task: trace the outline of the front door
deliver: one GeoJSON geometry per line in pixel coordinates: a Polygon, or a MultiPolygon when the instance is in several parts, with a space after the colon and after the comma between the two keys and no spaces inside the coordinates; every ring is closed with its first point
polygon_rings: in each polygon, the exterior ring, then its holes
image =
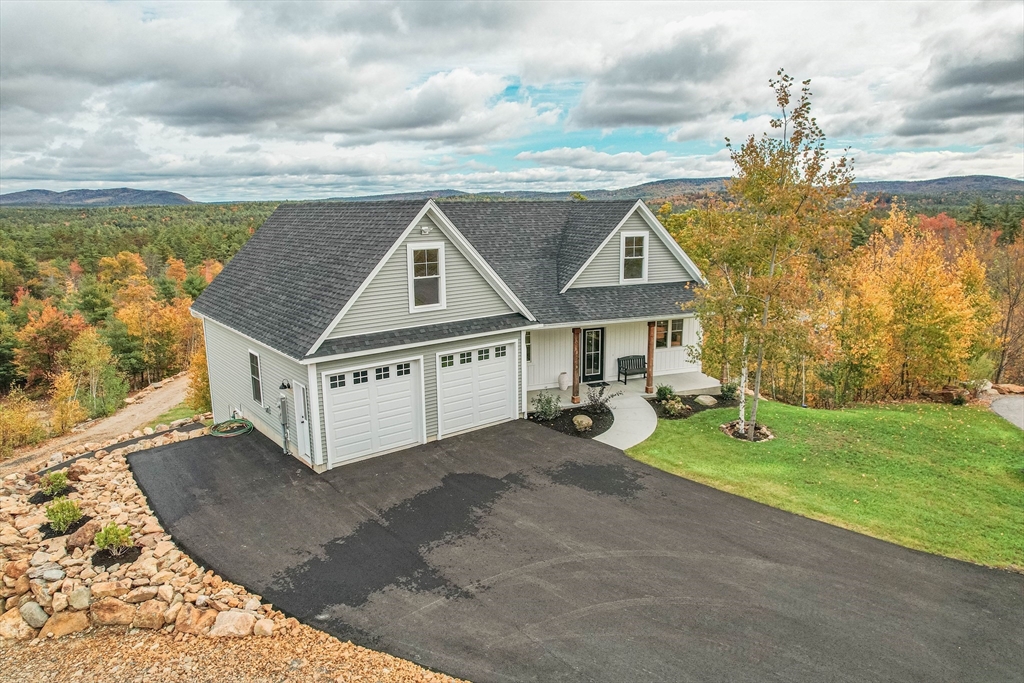
{"type": "Polygon", "coordinates": [[[603,380],[603,351],[604,347],[603,336],[603,328],[583,329],[582,360],[581,365],[582,371],[581,382],[593,382],[603,380]]]}
{"type": "Polygon", "coordinates": [[[294,389],[295,409],[296,431],[296,439],[299,455],[305,460],[310,461],[310,447],[308,411],[307,406],[308,402],[307,387],[297,382],[293,382],[294,389]]]}

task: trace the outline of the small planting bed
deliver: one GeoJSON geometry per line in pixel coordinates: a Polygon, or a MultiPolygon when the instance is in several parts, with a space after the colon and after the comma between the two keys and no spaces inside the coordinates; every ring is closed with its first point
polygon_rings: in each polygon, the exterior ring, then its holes
{"type": "Polygon", "coordinates": [[[86,515],[73,523],[63,532],[53,529],[49,523],[44,524],[39,527],[39,531],[42,533],[42,539],[44,540],[72,534],[93,518],[86,515]]]}
{"type": "Polygon", "coordinates": [[[582,406],[568,409],[564,409],[558,417],[552,420],[542,420],[537,418],[536,414],[530,413],[529,420],[564,434],[581,438],[592,438],[605,432],[611,427],[614,421],[614,416],[610,411],[594,414],[590,413],[582,406]],[[572,418],[578,415],[585,415],[593,419],[593,425],[590,430],[583,432],[577,431],[572,418]]]}
{"type": "Polygon", "coordinates": [[[670,415],[666,410],[664,403],[656,398],[648,398],[646,399],[655,411],[659,419],[674,420],[685,419],[703,411],[727,408],[736,410],[739,404],[737,400],[725,400],[720,397],[715,397],[719,402],[712,406],[705,406],[695,401],[696,396],[679,396],[678,399],[690,410],[685,410],[683,414],[678,416],[670,415]]]}
{"type": "Polygon", "coordinates": [[[141,556],[142,548],[135,546],[124,551],[119,555],[114,555],[108,550],[98,550],[91,558],[91,562],[94,567],[106,570],[110,567],[116,565],[130,565],[141,556]]]}
{"type": "Polygon", "coordinates": [[[58,493],[48,494],[42,491],[39,491],[34,494],[28,499],[28,503],[35,505],[38,505],[51,502],[56,498],[63,496],[67,496],[78,491],[74,486],[69,486],[58,493]]]}

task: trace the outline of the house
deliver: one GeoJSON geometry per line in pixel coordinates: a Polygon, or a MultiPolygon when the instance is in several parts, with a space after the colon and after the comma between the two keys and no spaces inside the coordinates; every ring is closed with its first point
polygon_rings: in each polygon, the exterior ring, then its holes
{"type": "Polygon", "coordinates": [[[650,373],[632,381],[652,392],[658,375],[701,370],[689,351],[698,341],[698,321],[683,308],[703,281],[699,271],[642,201],[514,202],[436,202],[420,201],[285,204],[278,208],[195,302],[191,311],[203,321],[215,421],[241,416],[317,471],[526,415],[528,391],[558,386],[562,373],[572,386],[572,402],[579,402],[580,383],[616,382],[618,357],[642,356],[650,373]]]}

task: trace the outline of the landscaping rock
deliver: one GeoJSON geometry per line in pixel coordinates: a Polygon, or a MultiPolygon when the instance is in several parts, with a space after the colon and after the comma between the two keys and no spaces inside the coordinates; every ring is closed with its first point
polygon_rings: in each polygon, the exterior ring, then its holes
{"type": "Polygon", "coordinates": [[[88,608],[91,602],[91,589],[87,586],[82,586],[72,591],[68,596],[68,603],[71,608],[77,610],[84,610],[88,608]]]}
{"type": "Polygon", "coordinates": [[[35,637],[36,633],[35,629],[28,625],[22,617],[19,610],[13,609],[3,613],[0,617],[0,638],[12,640],[29,640],[35,637]]]}
{"type": "Polygon", "coordinates": [[[33,628],[39,629],[47,622],[49,616],[38,602],[31,601],[21,606],[20,611],[21,616],[26,623],[33,628]]]}
{"type": "Polygon", "coordinates": [[[13,579],[17,579],[26,573],[29,568],[29,562],[26,558],[21,560],[10,562],[4,567],[4,575],[13,579]]]}
{"type": "Polygon", "coordinates": [[[133,622],[137,608],[112,597],[106,597],[92,603],[90,610],[92,621],[98,625],[129,625],[133,622]]]}
{"type": "Polygon", "coordinates": [[[165,625],[164,614],[168,607],[167,603],[157,600],[150,600],[140,604],[134,618],[132,626],[137,628],[156,629],[162,628],[165,625]]]}
{"type": "Polygon", "coordinates": [[[69,466],[67,470],[68,479],[75,482],[80,481],[82,476],[88,474],[93,467],[85,461],[77,461],[69,466]]]}
{"type": "Polygon", "coordinates": [[[576,429],[581,432],[589,431],[593,426],[593,421],[588,415],[577,415],[572,418],[572,421],[576,429]]]}
{"type": "Polygon", "coordinates": [[[158,588],[154,586],[140,586],[140,587],[133,589],[124,596],[124,601],[128,603],[140,603],[155,599],[158,592],[158,588]]]}
{"type": "Polygon", "coordinates": [[[84,549],[93,543],[95,535],[103,528],[98,520],[90,520],[67,538],[67,547],[72,549],[76,548],[80,548],[84,549]]]}
{"type": "Polygon", "coordinates": [[[131,585],[130,581],[116,581],[112,582],[101,582],[92,584],[91,588],[92,598],[97,600],[109,597],[119,597],[125,595],[130,589],[131,585]]]}
{"type": "Polygon", "coordinates": [[[184,633],[199,635],[213,626],[217,618],[218,614],[216,610],[210,609],[205,610],[197,608],[188,603],[184,603],[175,619],[175,630],[184,633]]]}
{"type": "Polygon", "coordinates": [[[39,637],[44,638],[50,636],[57,638],[82,631],[89,627],[90,624],[89,619],[85,612],[61,612],[55,614],[47,620],[39,634],[39,637]]]}
{"type": "Polygon", "coordinates": [[[248,612],[226,611],[218,614],[214,624],[209,633],[209,637],[245,637],[252,633],[256,620],[254,615],[248,612]]]}
{"type": "Polygon", "coordinates": [[[58,591],[53,594],[51,608],[53,613],[55,614],[64,610],[68,607],[69,602],[67,594],[58,591]]]}
{"type": "Polygon", "coordinates": [[[716,405],[719,402],[713,396],[707,395],[699,395],[693,400],[697,403],[708,407],[716,405]]]}
{"type": "Polygon", "coordinates": [[[1020,385],[1005,383],[1000,384],[995,384],[991,387],[1001,394],[1024,394],[1024,386],[1020,385]]]}
{"type": "Polygon", "coordinates": [[[272,619],[258,619],[253,628],[253,635],[258,636],[264,636],[264,637],[273,635],[274,623],[272,619]]]}

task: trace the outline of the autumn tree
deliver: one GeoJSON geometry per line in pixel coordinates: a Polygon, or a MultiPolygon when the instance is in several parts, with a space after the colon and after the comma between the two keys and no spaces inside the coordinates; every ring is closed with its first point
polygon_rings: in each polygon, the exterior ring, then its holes
{"type": "Polygon", "coordinates": [[[118,285],[132,277],[142,276],[146,273],[147,268],[141,256],[135,252],[121,251],[116,256],[99,258],[97,270],[97,278],[100,282],[118,285]]]}
{"type": "Polygon", "coordinates": [[[111,348],[105,343],[94,328],[89,328],[76,338],[62,358],[62,365],[74,378],[77,390],[76,396],[88,411],[90,417],[98,417],[112,414],[122,403],[127,393],[127,384],[114,365],[111,348]]]}
{"type": "Polygon", "coordinates": [[[70,315],[50,304],[46,304],[39,312],[30,313],[28,323],[16,334],[18,347],[15,351],[15,364],[27,380],[29,386],[33,386],[44,380],[56,367],[60,355],[87,327],[86,320],[76,311],[70,315]]]}
{"type": "Polygon", "coordinates": [[[51,378],[52,389],[51,396],[52,407],[51,428],[55,435],[67,433],[75,425],[86,419],[88,415],[76,397],[77,389],[75,379],[69,371],[62,371],[53,374],[51,378]]]}
{"type": "Polygon", "coordinates": [[[193,351],[188,370],[189,384],[185,402],[194,411],[203,413],[212,411],[212,405],[207,360],[204,345],[201,338],[203,332],[199,331],[200,338],[193,351]]]}
{"type": "Polygon", "coordinates": [[[1019,383],[1024,382],[1024,238],[1020,238],[996,254],[989,272],[989,278],[996,296],[1000,317],[997,340],[998,350],[998,359],[993,380],[998,383],[1008,379],[1019,383]]]}

